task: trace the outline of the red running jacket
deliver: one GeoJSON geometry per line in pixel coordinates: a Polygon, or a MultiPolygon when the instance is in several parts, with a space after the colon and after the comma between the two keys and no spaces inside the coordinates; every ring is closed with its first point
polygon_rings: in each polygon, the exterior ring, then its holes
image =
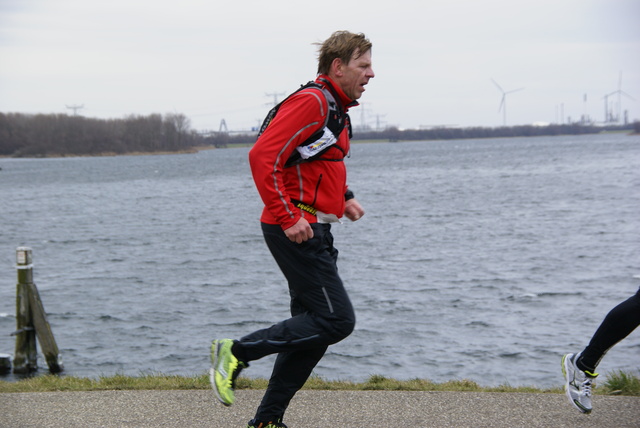
{"type": "MultiPolygon", "coordinates": [[[[316,216],[295,207],[291,200],[293,199],[309,205],[326,214],[334,214],[339,218],[343,216],[345,205],[345,194],[348,188],[346,182],[346,170],[343,159],[350,152],[348,126],[345,126],[336,143],[322,155],[322,159],[299,164],[285,168],[285,164],[295,149],[313,134],[324,126],[328,109],[326,97],[319,88],[307,88],[294,94],[283,103],[267,128],[258,139],[249,153],[249,161],[254,181],[265,206],[261,216],[261,223],[278,224],[285,230],[293,226],[302,216],[310,223],[318,222],[316,216]]],[[[327,87],[325,80],[333,87],[336,101],[341,102],[345,112],[358,103],[347,97],[341,89],[326,75],[319,75],[315,82],[327,87]]]]}

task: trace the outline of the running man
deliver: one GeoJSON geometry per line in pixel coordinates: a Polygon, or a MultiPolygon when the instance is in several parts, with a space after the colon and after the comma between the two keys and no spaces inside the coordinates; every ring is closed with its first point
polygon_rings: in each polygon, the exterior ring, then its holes
{"type": "Polygon", "coordinates": [[[355,325],[355,313],[337,270],[338,249],[334,248],[330,225],[345,216],[353,222],[364,216],[364,210],[347,185],[344,159],[349,153],[351,128],[347,111],[356,105],[370,79],[374,77],[371,61],[371,43],[364,35],[339,30],[320,45],[317,78],[291,95],[268,115],[249,157],[254,182],[265,206],[261,218],[261,226],[266,243],[287,281],[290,295],[291,317],[270,327],[250,333],[238,340],[224,339],[213,341],[211,349],[211,383],[220,401],[227,406],[235,402],[234,383],[241,370],[249,366],[249,362],[271,354],[278,354],[266,392],[249,427],[264,428],[286,427],[282,421],[289,402],[306,381],[329,346],[342,340],[352,333],[355,325]]]}

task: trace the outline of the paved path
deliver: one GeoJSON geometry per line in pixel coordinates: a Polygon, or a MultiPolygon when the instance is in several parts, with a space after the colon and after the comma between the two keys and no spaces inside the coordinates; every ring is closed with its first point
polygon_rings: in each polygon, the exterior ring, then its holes
{"type": "MultiPolygon", "coordinates": [[[[316,428],[335,427],[344,428],[485,427],[526,428],[545,427],[640,427],[640,397],[595,396],[594,413],[584,416],[568,404],[564,395],[554,394],[451,392],[353,391],[315,391],[303,390],[296,395],[288,411],[285,421],[290,428],[316,428]]],[[[234,406],[228,408],[219,404],[211,391],[192,390],[188,391],[112,391],[76,392],[6,393],[0,394],[0,428],[70,428],[119,427],[151,428],[166,427],[189,428],[245,428],[264,391],[243,390],[237,391],[238,401],[234,406]]]]}

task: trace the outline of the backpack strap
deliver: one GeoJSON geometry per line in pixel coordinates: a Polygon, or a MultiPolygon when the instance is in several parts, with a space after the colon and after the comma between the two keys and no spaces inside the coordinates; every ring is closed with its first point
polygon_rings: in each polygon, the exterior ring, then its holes
{"type": "Polygon", "coordinates": [[[305,84],[289,95],[283,100],[272,108],[267,114],[263,121],[258,133],[257,137],[260,137],[269,125],[284,102],[288,100],[290,97],[299,92],[310,87],[314,87],[318,89],[322,89],[322,86],[317,83],[313,81],[310,81],[305,84]]]}
{"type": "MultiPolygon", "coordinates": [[[[293,95],[303,90],[311,87],[321,90],[327,102],[328,109],[323,127],[313,134],[306,140],[298,146],[284,166],[288,167],[316,160],[325,160],[340,161],[333,159],[322,159],[321,155],[337,142],[346,125],[348,126],[350,139],[352,135],[350,120],[344,109],[334,94],[334,89],[328,81],[322,80],[328,87],[324,87],[313,80],[302,86],[271,109],[265,118],[259,130],[258,137],[264,132],[276,115],[281,105],[293,95]]],[[[335,146],[341,150],[340,146],[335,146]]]]}

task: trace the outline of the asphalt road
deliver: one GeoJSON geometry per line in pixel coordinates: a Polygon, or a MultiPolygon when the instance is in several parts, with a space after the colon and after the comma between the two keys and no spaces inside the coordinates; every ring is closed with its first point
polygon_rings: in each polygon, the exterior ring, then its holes
{"type": "MultiPolygon", "coordinates": [[[[298,393],[291,404],[284,422],[291,428],[316,428],[335,427],[346,428],[483,427],[613,427],[640,427],[640,397],[594,396],[594,412],[589,415],[581,414],[570,405],[563,394],[462,392],[353,391],[317,391],[303,390],[298,393]]],[[[249,390],[238,390],[236,405],[227,408],[218,403],[212,391],[191,390],[187,391],[116,391],[72,392],[0,393],[0,428],[57,428],[130,427],[141,428],[174,427],[245,428],[261,398],[263,391],[249,390]]]]}

